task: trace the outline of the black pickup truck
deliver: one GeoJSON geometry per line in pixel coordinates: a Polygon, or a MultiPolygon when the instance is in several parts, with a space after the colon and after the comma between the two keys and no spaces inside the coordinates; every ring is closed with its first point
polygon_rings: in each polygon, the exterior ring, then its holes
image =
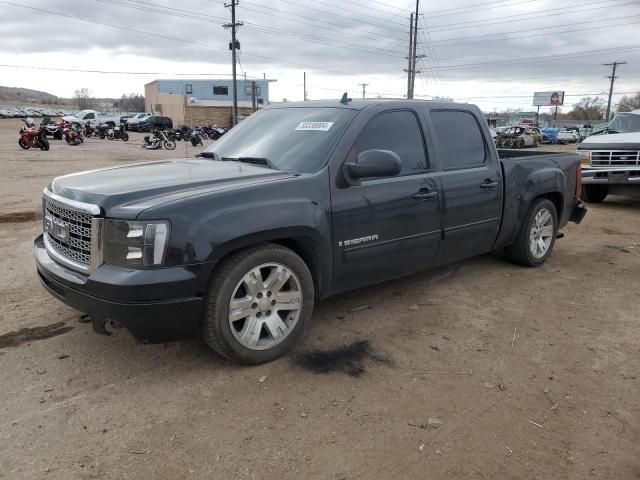
{"type": "Polygon", "coordinates": [[[91,316],[95,332],[108,333],[112,325],[123,325],[139,340],[153,342],[202,337],[209,346],[230,359],[246,363],[262,363],[289,352],[311,318],[315,301],[346,291],[500,249],[512,260],[526,266],[541,266],[550,255],[559,231],[568,221],[580,222],[586,211],[580,201],[580,163],[577,154],[538,154],[520,151],[496,151],[481,112],[473,105],[414,101],[348,101],[292,103],[269,107],[251,116],[195,158],[152,162],[56,177],[43,192],[44,233],[34,240],[38,276],[49,294],[91,316]]]}

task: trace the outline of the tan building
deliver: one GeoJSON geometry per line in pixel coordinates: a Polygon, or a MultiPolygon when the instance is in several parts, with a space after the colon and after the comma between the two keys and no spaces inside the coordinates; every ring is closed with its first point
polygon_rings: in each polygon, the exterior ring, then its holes
{"type": "MultiPolygon", "coordinates": [[[[172,119],[174,126],[185,125],[192,127],[207,123],[230,127],[232,116],[232,102],[229,95],[230,89],[228,80],[156,80],[145,85],[145,110],[156,115],[166,116],[172,119]]],[[[252,105],[251,96],[247,99],[246,84],[242,81],[238,81],[238,115],[247,116],[252,113],[252,105]]],[[[260,86],[256,88],[256,104],[261,106],[267,103],[268,87],[268,80],[260,80],[260,86]]]]}

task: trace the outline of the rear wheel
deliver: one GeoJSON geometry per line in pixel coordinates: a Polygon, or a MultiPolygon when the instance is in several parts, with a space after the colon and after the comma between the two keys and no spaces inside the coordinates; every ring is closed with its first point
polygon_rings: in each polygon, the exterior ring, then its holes
{"type": "Polygon", "coordinates": [[[48,151],[50,147],[50,145],[47,139],[43,137],[39,140],[40,144],[40,149],[43,151],[48,151]]]}
{"type": "Polygon", "coordinates": [[[549,199],[539,198],[533,202],[523,221],[520,231],[514,243],[505,249],[508,258],[516,263],[526,266],[535,267],[541,266],[551,254],[556,239],[558,224],[557,214],[555,206],[549,199]]]}
{"type": "Polygon", "coordinates": [[[599,203],[605,200],[608,194],[609,190],[608,185],[583,185],[582,187],[581,198],[587,202],[592,203],[599,203]]]}
{"type": "Polygon", "coordinates": [[[311,273],[302,259],[290,249],[274,244],[264,244],[235,253],[223,262],[213,276],[205,302],[203,317],[203,338],[211,348],[229,359],[248,364],[259,364],[273,360],[289,352],[303,333],[304,327],[311,317],[314,303],[314,288],[311,273]]]}

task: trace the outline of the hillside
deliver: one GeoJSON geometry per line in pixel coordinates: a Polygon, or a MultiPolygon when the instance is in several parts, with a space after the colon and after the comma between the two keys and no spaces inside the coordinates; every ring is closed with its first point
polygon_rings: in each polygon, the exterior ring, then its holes
{"type": "Polygon", "coordinates": [[[0,100],[7,101],[30,103],[52,103],[60,100],[56,96],[46,92],[22,88],[0,86],[0,100]]]}

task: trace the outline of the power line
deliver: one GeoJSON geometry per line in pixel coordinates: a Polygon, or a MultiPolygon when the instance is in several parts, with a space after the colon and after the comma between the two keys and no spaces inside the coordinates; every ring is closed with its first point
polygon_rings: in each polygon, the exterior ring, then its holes
{"type": "Polygon", "coordinates": [[[571,58],[604,54],[610,53],[611,51],[618,52],[616,51],[635,50],[640,49],[640,44],[635,45],[621,46],[613,46],[606,49],[573,52],[569,52],[551,55],[532,57],[517,59],[511,59],[495,61],[445,65],[441,68],[444,70],[454,70],[462,68],[473,68],[488,65],[500,65],[505,64],[509,65],[540,61],[550,61],[571,58]]]}
{"type": "MultiPolygon", "coordinates": [[[[14,3],[4,0],[0,0],[0,3],[41,12],[51,14],[95,24],[123,30],[145,35],[183,43],[196,45],[218,50],[226,50],[224,48],[198,41],[192,41],[160,34],[153,33],[129,27],[117,25],[85,18],[69,14],[14,3]]],[[[293,62],[279,58],[245,52],[245,55],[272,61],[279,62],[300,67],[307,67],[338,74],[352,76],[357,76],[356,74],[333,69],[326,68],[304,63],[293,62]]]]}
{"type": "MultiPolygon", "coordinates": [[[[7,64],[0,64],[0,67],[22,69],[28,69],[50,71],[56,71],[78,73],[112,74],[115,75],[160,75],[183,76],[216,76],[229,77],[231,73],[206,73],[200,72],[194,73],[158,72],[123,71],[110,71],[90,69],[69,68],[47,67],[31,66],[7,64]]],[[[249,77],[257,79],[261,77],[249,77]]]]}
{"type": "Polygon", "coordinates": [[[549,13],[547,12],[561,11],[565,14],[576,13],[580,13],[604,8],[619,7],[630,5],[637,5],[636,1],[629,2],[615,5],[615,3],[623,0],[597,0],[599,1],[588,3],[584,3],[580,6],[576,7],[564,7],[531,12],[520,14],[516,14],[477,20],[473,20],[462,22],[437,25],[431,27],[431,32],[437,32],[464,29],[467,28],[476,28],[506,23],[511,23],[521,21],[527,21],[552,16],[557,17],[557,13],[549,13]],[[603,4],[601,3],[614,3],[614,5],[602,5],[597,7],[587,8],[583,8],[586,6],[603,4]],[[489,21],[496,19],[505,19],[507,20],[497,22],[489,21]],[[529,18],[516,18],[534,15],[529,18]],[[576,9],[570,11],[567,9],[576,9]],[[471,24],[480,24],[475,26],[471,24]],[[541,15],[535,15],[541,13],[541,15]]]}
{"type": "MultiPolygon", "coordinates": [[[[370,47],[360,44],[347,42],[335,39],[294,32],[273,27],[265,27],[255,23],[245,21],[244,26],[252,30],[280,37],[285,37],[299,39],[305,41],[333,46],[340,46],[344,48],[351,49],[361,52],[378,54],[393,57],[397,57],[401,54],[395,51],[374,47],[370,47]]],[[[138,2],[135,0],[127,0],[130,2],[141,3],[145,6],[136,5],[132,5],[121,0],[96,0],[98,2],[122,6],[129,8],[152,12],[179,18],[185,18],[203,22],[223,24],[221,22],[208,20],[207,18],[217,19],[218,17],[203,15],[197,12],[179,11],[169,7],[160,7],[170,11],[154,9],[149,10],[148,6],[143,2],[138,2]]]]}
{"type": "MultiPolygon", "coordinates": [[[[451,41],[462,40],[475,39],[499,35],[504,35],[515,34],[534,31],[538,31],[546,29],[554,29],[554,28],[603,22],[613,20],[627,19],[640,17],[640,15],[634,15],[632,16],[625,16],[602,19],[568,23],[564,23],[547,26],[543,26],[529,29],[520,29],[515,31],[501,32],[450,38],[432,41],[437,44],[446,43],[451,41]]],[[[507,40],[514,38],[529,38],[529,36],[524,37],[510,37],[498,39],[498,41],[507,40]]],[[[545,36],[554,34],[558,32],[544,32],[540,34],[545,36]]],[[[609,26],[604,26],[600,27],[589,27],[589,29],[596,28],[603,28],[609,26]]],[[[466,44],[464,43],[455,43],[455,45],[466,44]]],[[[480,43],[475,41],[470,43],[480,43]]],[[[569,30],[573,32],[577,30],[569,30]]]]}

